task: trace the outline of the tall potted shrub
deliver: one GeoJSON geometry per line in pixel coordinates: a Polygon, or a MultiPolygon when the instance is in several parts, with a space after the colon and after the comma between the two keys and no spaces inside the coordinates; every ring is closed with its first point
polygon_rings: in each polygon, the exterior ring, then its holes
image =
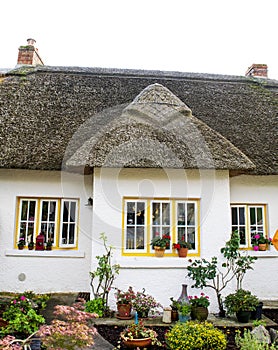
{"type": "Polygon", "coordinates": [[[247,290],[240,289],[233,293],[230,294],[225,298],[224,303],[227,309],[227,313],[231,315],[232,314],[236,314],[237,320],[242,323],[248,323],[251,317],[251,312],[255,310],[259,303],[259,301],[257,297],[251,294],[251,292],[247,290]]]}
{"type": "Polygon", "coordinates": [[[206,287],[211,288],[215,291],[219,309],[219,316],[224,317],[225,315],[225,311],[222,298],[222,291],[235,277],[237,281],[237,289],[241,289],[243,280],[247,270],[252,269],[252,265],[257,258],[250,256],[245,252],[243,253],[239,251],[239,244],[240,240],[239,235],[236,231],[231,234],[230,240],[226,242],[225,246],[220,250],[225,260],[225,262],[220,265],[218,261],[217,257],[212,257],[210,261],[205,259],[197,260],[193,261],[190,266],[187,267],[188,275],[194,282],[192,288],[202,288],[206,287]]]}

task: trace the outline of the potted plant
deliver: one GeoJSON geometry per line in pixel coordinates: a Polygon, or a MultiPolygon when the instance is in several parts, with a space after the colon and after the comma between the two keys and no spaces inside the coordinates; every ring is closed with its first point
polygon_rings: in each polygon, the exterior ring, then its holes
{"type": "Polygon", "coordinates": [[[163,306],[155,300],[153,296],[146,294],[145,295],[145,291],[144,287],[142,292],[138,291],[135,295],[132,302],[132,306],[137,312],[139,318],[144,318],[148,317],[149,313],[150,313],[154,314],[155,310],[163,306]]]}
{"type": "Polygon", "coordinates": [[[189,242],[185,241],[185,239],[183,236],[177,243],[173,243],[173,248],[176,249],[177,249],[179,257],[186,257],[188,252],[188,249],[191,249],[192,246],[191,245],[189,242]]]}
{"type": "Polygon", "coordinates": [[[251,294],[251,292],[247,290],[239,289],[234,293],[230,294],[225,298],[224,303],[226,307],[228,315],[229,314],[236,314],[236,316],[239,322],[245,323],[249,322],[251,316],[251,312],[255,310],[259,303],[259,301],[257,297],[251,294]]]}
{"type": "Polygon", "coordinates": [[[265,237],[262,233],[257,233],[255,234],[254,234],[251,241],[252,243],[253,249],[256,251],[260,250],[261,251],[265,251],[267,248],[267,246],[272,244],[272,238],[265,237]]]}
{"type": "Polygon", "coordinates": [[[185,322],[189,320],[190,318],[191,309],[191,305],[187,303],[183,302],[178,304],[178,309],[179,321],[181,322],[185,322]]]}
{"type": "Polygon", "coordinates": [[[29,250],[33,250],[34,248],[34,243],[35,242],[32,241],[28,242],[28,248],[29,250]]]}
{"type": "Polygon", "coordinates": [[[116,287],[115,299],[116,297],[117,307],[118,312],[116,315],[117,318],[124,319],[128,319],[132,318],[131,314],[132,304],[135,297],[135,293],[132,288],[130,285],[127,291],[123,291],[117,288],[116,287]]]}
{"type": "Polygon", "coordinates": [[[201,293],[201,296],[189,296],[189,301],[192,307],[191,314],[191,318],[194,320],[203,321],[207,319],[208,315],[208,307],[210,304],[209,297],[207,296],[203,293],[201,293]]]}
{"type": "Polygon", "coordinates": [[[48,240],[46,244],[46,250],[52,250],[52,246],[53,244],[51,240],[48,240]]]}
{"type": "Polygon", "coordinates": [[[162,344],[158,341],[157,337],[157,333],[153,330],[144,326],[144,322],[140,319],[138,323],[134,323],[126,327],[120,334],[121,341],[122,341],[125,347],[132,348],[143,348],[151,346],[149,345],[154,345],[161,346],[162,344]]]}
{"type": "Polygon", "coordinates": [[[25,238],[21,237],[20,237],[18,242],[17,243],[18,248],[19,250],[23,250],[25,246],[25,238]]]}
{"type": "Polygon", "coordinates": [[[170,306],[172,310],[171,313],[171,317],[172,321],[177,321],[178,319],[178,301],[176,300],[172,297],[169,299],[171,300],[171,304],[170,306]]]}
{"type": "Polygon", "coordinates": [[[165,249],[170,247],[170,242],[171,238],[169,235],[165,234],[161,235],[163,236],[161,238],[158,232],[152,240],[150,244],[155,251],[155,255],[158,257],[163,257],[164,255],[165,249]]]}

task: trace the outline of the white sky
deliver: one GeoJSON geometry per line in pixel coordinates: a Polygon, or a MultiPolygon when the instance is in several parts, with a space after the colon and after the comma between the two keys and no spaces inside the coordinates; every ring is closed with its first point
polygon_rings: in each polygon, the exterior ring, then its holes
{"type": "Polygon", "coordinates": [[[278,0],[125,0],[1,0],[0,5],[0,31],[1,35],[0,68],[13,68],[16,64],[19,45],[27,45],[27,38],[34,38],[41,57],[46,65],[55,66],[74,66],[147,69],[238,75],[244,75],[247,68],[253,63],[267,63],[269,70],[269,77],[278,80],[278,0]]]}

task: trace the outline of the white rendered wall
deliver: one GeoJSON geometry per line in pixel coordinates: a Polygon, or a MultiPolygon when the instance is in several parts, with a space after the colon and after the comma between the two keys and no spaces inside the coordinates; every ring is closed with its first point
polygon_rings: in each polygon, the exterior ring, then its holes
{"type": "MultiPolygon", "coordinates": [[[[230,234],[230,205],[229,176],[227,171],[190,171],[162,169],[95,169],[94,176],[94,205],[93,234],[96,239],[93,245],[93,256],[99,254],[102,249],[102,245],[98,238],[100,232],[105,232],[108,237],[108,243],[115,247],[114,256],[114,261],[121,265],[120,273],[115,282],[115,286],[121,289],[127,289],[130,284],[136,291],[145,288],[146,292],[156,297],[159,302],[166,306],[170,304],[170,297],[178,298],[181,292],[181,285],[184,283],[189,285],[193,283],[186,276],[186,267],[189,263],[187,258],[165,257],[161,258],[151,257],[121,257],[122,227],[122,201],[124,196],[134,197],[189,198],[200,199],[201,233],[201,257],[209,257],[220,255],[220,248],[224,245],[230,234]]],[[[206,293],[211,296],[211,310],[217,311],[216,302],[213,292],[207,288],[206,293]]],[[[202,292],[188,287],[188,295],[202,292]]],[[[92,260],[92,271],[96,266],[96,260],[92,260]]],[[[111,304],[114,305],[115,301],[111,293],[111,304]]]]}
{"type": "Polygon", "coordinates": [[[0,191],[0,268],[1,291],[21,292],[27,290],[31,290],[38,293],[53,292],[74,292],[90,290],[89,277],[91,258],[91,239],[92,207],[85,207],[88,197],[92,196],[92,176],[87,176],[50,171],[0,170],[0,177],[1,186],[0,191]],[[42,252],[25,250],[21,252],[14,248],[14,238],[16,218],[16,196],[52,197],[76,198],[80,200],[78,250],[63,250],[63,252],[55,250],[42,252]],[[25,276],[25,280],[20,280],[25,276]]]}
{"type": "MultiPolygon", "coordinates": [[[[266,217],[267,223],[268,236],[272,238],[278,228],[278,176],[251,176],[243,175],[241,176],[231,178],[230,184],[231,192],[231,203],[256,204],[267,204],[267,210],[266,217]]],[[[243,288],[251,291],[261,299],[278,299],[278,252],[272,245],[269,252],[255,252],[251,251],[250,254],[255,256],[259,259],[254,263],[254,270],[248,272],[243,284],[243,288]]]]}

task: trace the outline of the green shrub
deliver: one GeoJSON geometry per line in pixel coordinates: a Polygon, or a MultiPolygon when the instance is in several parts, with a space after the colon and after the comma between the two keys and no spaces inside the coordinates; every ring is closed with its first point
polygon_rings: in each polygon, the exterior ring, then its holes
{"type": "Polygon", "coordinates": [[[273,344],[271,345],[266,344],[268,343],[263,343],[258,340],[255,336],[251,334],[250,330],[245,329],[244,332],[243,336],[240,335],[240,332],[237,333],[235,337],[235,342],[237,347],[241,350],[274,350],[278,348],[278,347],[273,344]]]}
{"type": "Polygon", "coordinates": [[[0,335],[14,334],[26,337],[30,335],[34,332],[38,330],[41,324],[45,323],[45,320],[43,316],[39,314],[39,305],[36,302],[37,300],[32,292],[27,292],[22,294],[17,294],[6,309],[2,316],[5,321],[8,321],[8,326],[0,328],[0,335]]]}
{"type": "Polygon", "coordinates": [[[97,299],[90,300],[85,303],[85,311],[90,313],[94,313],[98,314],[99,317],[103,317],[105,308],[105,303],[103,299],[101,298],[95,298],[97,299]]]}
{"type": "Polygon", "coordinates": [[[206,321],[207,322],[199,323],[194,321],[190,321],[185,323],[177,323],[170,329],[166,335],[166,341],[169,348],[173,350],[225,350],[227,345],[226,337],[223,332],[216,328],[210,323],[206,321]]]}

